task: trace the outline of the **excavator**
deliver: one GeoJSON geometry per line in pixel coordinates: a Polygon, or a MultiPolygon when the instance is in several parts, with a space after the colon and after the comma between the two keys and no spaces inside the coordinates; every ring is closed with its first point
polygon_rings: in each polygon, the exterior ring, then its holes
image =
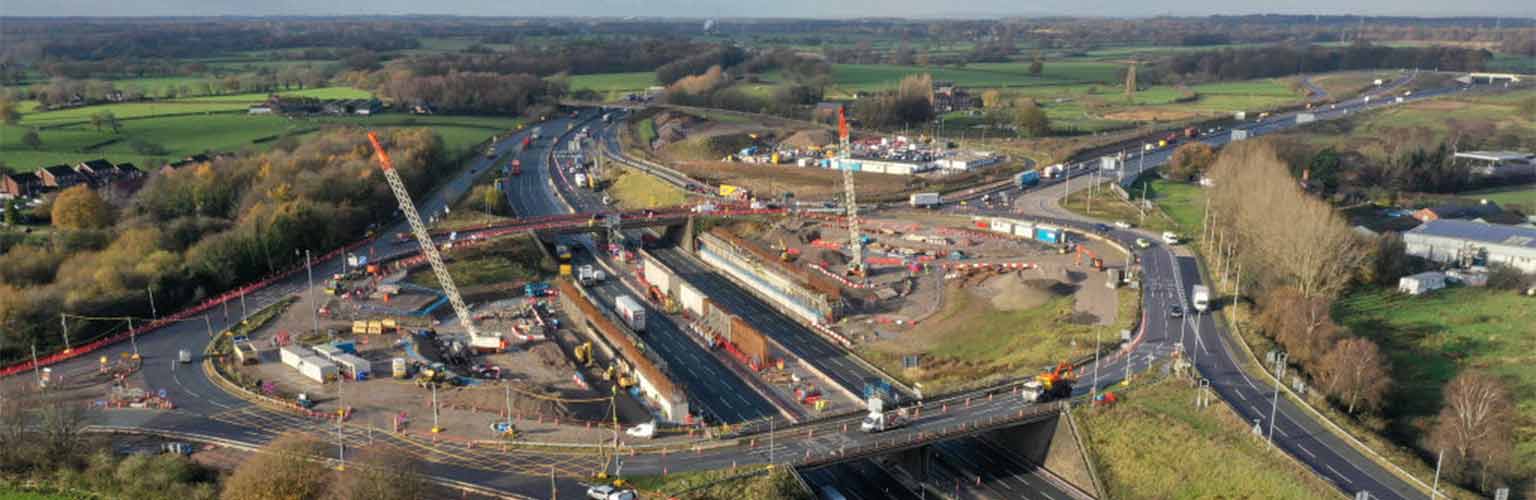
{"type": "Polygon", "coordinates": [[[1076,376],[1070,363],[1062,360],[1052,371],[1040,374],[1023,386],[1023,396],[1026,401],[1040,403],[1070,397],[1072,392],[1072,385],[1076,380],[1076,376]]]}
{"type": "Polygon", "coordinates": [[[1075,265],[1081,266],[1085,254],[1089,257],[1092,267],[1097,271],[1104,271],[1105,269],[1104,261],[1093,252],[1082,245],[1076,245],[1075,265]]]}
{"type": "Polygon", "coordinates": [[[573,351],[573,356],[580,365],[588,366],[593,362],[592,355],[593,345],[591,341],[587,341],[577,346],[573,351]]]}

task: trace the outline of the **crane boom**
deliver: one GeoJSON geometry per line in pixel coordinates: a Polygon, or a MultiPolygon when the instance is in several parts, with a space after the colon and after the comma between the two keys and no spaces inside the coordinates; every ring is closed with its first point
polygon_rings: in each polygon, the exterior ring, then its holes
{"type": "Polygon", "coordinates": [[[452,279],[432,239],[393,164],[375,132],[371,131],[367,134],[389,185],[419,244],[461,324],[463,324],[472,340],[480,335],[472,320],[469,310],[452,279]]]}
{"type": "Polygon", "coordinates": [[[850,248],[851,258],[848,268],[849,272],[860,277],[864,276],[863,249],[863,243],[859,223],[855,184],[849,154],[849,130],[844,110],[841,106],[838,111],[840,144],[839,151],[839,165],[842,171],[845,191],[844,196],[844,202],[847,212],[848,225],[850,236],[850,248]]]}

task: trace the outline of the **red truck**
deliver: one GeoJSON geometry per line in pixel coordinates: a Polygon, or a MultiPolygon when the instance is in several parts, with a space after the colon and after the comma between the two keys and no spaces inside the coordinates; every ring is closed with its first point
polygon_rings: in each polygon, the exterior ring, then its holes
{"type": "Polygon", "coordinates": [[[531,146],[532,140],[531,136],[525,136],[521,144],[521,150],[527,150],[531,146]]]}
{"type": "Polygon", "coordinates": [[[1184,129],[1184,136],[1187,138],[1195,138],[1199,136],[1199,129],[1193,126],[1191,126],[1184,129]]]}

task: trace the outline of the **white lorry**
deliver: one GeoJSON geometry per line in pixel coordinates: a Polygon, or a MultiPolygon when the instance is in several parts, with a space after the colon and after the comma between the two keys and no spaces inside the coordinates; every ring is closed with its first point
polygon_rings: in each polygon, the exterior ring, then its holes
{"type": "Polygon", "coordinates": [[[935,206],[941,203],[941,194],[934,192],[928,192],[924,193],[914,193],[909,196],[909,204],[915,208],[919,208],[935,206]]]}
{"type": "Polygon", "coordinates": [[[1191,301],[1193,307],[1196,311],[1203,312],[1207,311],[1209,307],[1210,293],[1208,288],[1203,285],[1193,285],[1191,301]]]}
{"type": "Polygon", "coordinates": [[[907,423],[907,419],[904,410],[892,412],[871,411],[862,422],[860,428],[864,433],[876,433],[891,429],[897,428],[907,423]]]}
{"type": "Polygon", "coordinates": [[[630,329],[636,332],[643,332],[645,327],[645,321],[646,313],[644,308],[635,299],[628,295],[620,295],[615,300],[615,310],[620,317],[630,329]]]}
{"type": "Polygon", "coordinates": [[[606,273],[589,264],[579,266],[577,272],[578,281],[585,286],[590,286],[596,283],[603,282],[606,278],[606,273]]]}
{"type": "Polygon", "coordinates": [[[574,180],[577,188],[584,188],[588,187],[587,176],[583,173],[578,173],[574,175],[574,180]]]}

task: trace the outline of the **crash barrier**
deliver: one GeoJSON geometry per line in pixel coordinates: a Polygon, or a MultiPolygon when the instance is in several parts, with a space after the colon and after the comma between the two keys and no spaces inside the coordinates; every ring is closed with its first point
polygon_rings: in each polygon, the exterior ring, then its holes
{"type": "MultiPolygon", "coordinates": [[[[304,265],[295,265],[287,270],[252,284],[235,289],[172,314],[153,320],[146,324],[121,333],[101,338],[83,345],[32,360],[15,363],[0,369],[0,377],[12,375],[38,367],[47,366],[89,354],[99,349],[127,340],[132,337],[145,334],[165,326],[182,321],[247,294],[263,289],[304,269],[304,265]]],[[[316,261],[324,261],[334,258],[371,242],[373,238],[367,238],[333,250],[319,257],[316,261]]]]}

